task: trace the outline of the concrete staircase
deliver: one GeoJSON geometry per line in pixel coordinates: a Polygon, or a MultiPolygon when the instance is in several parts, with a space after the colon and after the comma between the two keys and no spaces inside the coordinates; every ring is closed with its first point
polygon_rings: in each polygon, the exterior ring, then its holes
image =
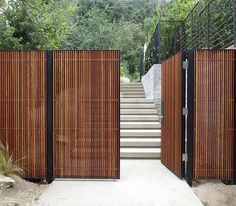
{"type": "Polygon", "coordinates": [[[161,156],[161,133],[160,124],[158,120],[157,112],[155,108],[154,102],[145,99],[145,95],[143,87],[141,83],[131,84],[121,84],[121,112],[121,124],[120,122],[121,130],[121,158],[126,159],[159,159],[161,156]]]}

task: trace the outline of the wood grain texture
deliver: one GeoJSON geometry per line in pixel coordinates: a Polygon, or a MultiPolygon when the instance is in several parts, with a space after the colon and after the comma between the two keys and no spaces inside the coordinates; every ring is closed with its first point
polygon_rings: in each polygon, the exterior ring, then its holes
{"type": "Polygon", "coordinates": [[[234,51],[229,51],[226,50],[222,51],[195,51],[195,74],[195,80],[194,117],[194,152],[193,173],[194,179],[224,179],[226,180],[233,179],[234,163],[234,132],[235,134],[234,112],[235,108],[234,83],[235,62],[234,51]]]}
{"type": "Polygon", "coordinates": [[[162,94],[163,114],[164,118],[162,124],[162,132],[161,147],[162,151],[161,158],[161,162],[169,169],[175,174],[181,178],[182,151],[181,144],[181,137],[182,101],[182,55],[183,54],[179,53],[174,56],[170,58],[162,63],[162,94]]]}
{"type": "Polygon", "coordinates": [[[45,156],[46,158],[45,141],[46,122],[45,115],[46,94],[45,81],[45,52],[33,52],[21,51],[17,52],[7,51],[6,52],[2,51],[0,54],[0,139],[4,144],[9,146],[10,153],[12,154],[13,158],[24,170],[24,178],[45,178],[46,173],[46,169],[45,156]]]}
{"type": "Polygon", "coordinates": [[[53,55],[54,61],[53,65],[54,69],[54,174],[56,178],[99,178],[112,179],[119,178],[120,144],[119,118],[120,112],[120,104],[119,100],[120,96],[119,89],[120,85],[119,78],[119,65],[120,55],[119,51],[55,51],[53,55]]]}

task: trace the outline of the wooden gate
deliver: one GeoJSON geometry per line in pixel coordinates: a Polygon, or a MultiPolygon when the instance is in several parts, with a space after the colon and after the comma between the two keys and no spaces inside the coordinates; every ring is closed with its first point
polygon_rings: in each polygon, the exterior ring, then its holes
{"type": "Polygon", "coordinates": [[[162,130],[161,149],[162,147],[161,156],[161,160],[164,165],[180,178],[184,177],[184,163],[182,160],[182,155],[185,150],[184,133],[185,135],[185,118],[182,114],[182,109],[185,104],[185,71],[182,67],[183,57],[182,53],[179,53],[174,56],[163,62],[162,67],[162,130]]]}
{"type": "Polygon", "coordinates": [[[1,51],[0,56],[0,139],[8,147],[15,160],[24,168],[24,177],[46,179],[50,181],[54,178],[91,178],[118,179],[120,167],[120,129],[119,125],[120,97],[119,69],[120,55],[119,51],[31,51],[7,52],[1,51]]]}
{"type": "Polygon", "coordinates": [[[86,178],[110,178],[114,179],[119,178],[119,158],[120,154],[119,117],[120,99],[119,82],[119,51],[57,51],[53,53],[54,90],[53,94],[54,109],[54,177],[67,177],[71,178],[75,177],[86,178]]]}

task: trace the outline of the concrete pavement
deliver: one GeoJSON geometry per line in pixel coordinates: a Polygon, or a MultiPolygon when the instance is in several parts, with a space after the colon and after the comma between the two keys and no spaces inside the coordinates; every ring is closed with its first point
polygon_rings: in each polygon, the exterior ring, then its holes
{"type": "Polygon", "coordinates": [[[121,160],[121,179],[118,181],[97,181],[59,180],[53,182],[46,190],[40,198],[39,205],[46,206],[122,206],[197,206],[201,206],[202,204],[196,196],[191,188],[187,185],[185,181],[179,179],[161,164],[160,160],[121,160]]]}

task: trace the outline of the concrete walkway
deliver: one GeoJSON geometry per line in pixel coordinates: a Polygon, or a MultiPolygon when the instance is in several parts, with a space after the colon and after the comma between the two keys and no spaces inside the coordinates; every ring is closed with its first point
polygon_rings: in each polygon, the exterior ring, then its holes
{"type": "Polygon", "coordinates": [[[39,205],[46,206],[99,206],[191,206],[200,206],[202,205],[190,187],[186,183],[185,181],[179,179],[164,167],[159,160],[121,160],[121,179],[118,181],[71,181],[60,181],[62,180],[55,181],[49,186],[43,194],[40,199],[39,205]]]}

